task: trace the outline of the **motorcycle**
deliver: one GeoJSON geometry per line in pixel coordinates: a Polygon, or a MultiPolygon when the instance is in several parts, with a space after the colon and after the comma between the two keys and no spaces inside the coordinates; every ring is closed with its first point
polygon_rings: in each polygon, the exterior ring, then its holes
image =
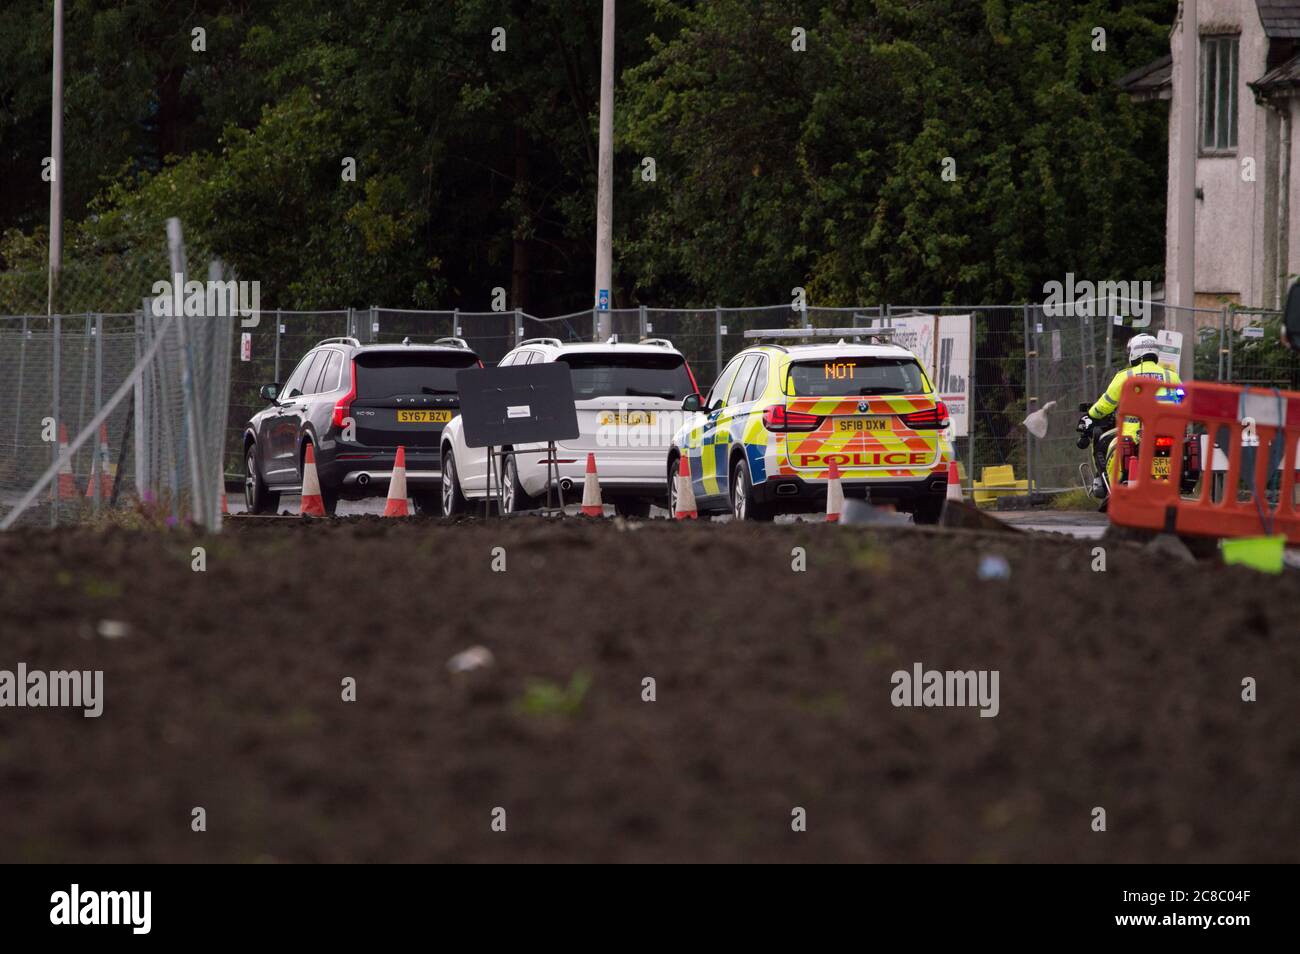
{"type": "MultiPolygon", "coordinates": [[[[1130,460],[1140,453],[1141,432],[1134,436],[1120,435],[1114,414],[1097,421],[1091,421],[1085,431],[1081,429],[1077,443],[1078,449],[1091,449],[1089,462],[1079,464],[1080,479],[1084,489],[1090,496],[1103,501],[1101,509],[1105,509],[1111,490],[1112,475],[1117,475],[1121,484],[1127,483],[1130,460]]],[[[1185,495],[1193,494],[1201,475],[1201,440],[1198,434],[1184,434],[1182,441],[1182,470],[1180,480],[1180,492],[1185,495]]],[[[1172,471],[1172,455],[1176,440],[1173,436],[1159,435],[1155,438],[1151,477],[1156,480],[1169,481],[1172,471]]],[[[1091,406],[1082,402],[1079,407],[1080,414],[1086,414],[1091,406]]]]}

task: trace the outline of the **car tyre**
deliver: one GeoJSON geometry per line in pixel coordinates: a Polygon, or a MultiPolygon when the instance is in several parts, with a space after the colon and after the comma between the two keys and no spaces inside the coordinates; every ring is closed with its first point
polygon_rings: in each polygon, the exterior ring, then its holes
{"type": "Polygon", "coordinates": [[[747,461],[742,457],[737,459],[732,474],[731,488],[732,516],[736,521],[769,522],[774,518],[774,512],[770,505],[760,503],[754,500],[753,486],[747,461]]]}
{"type": "Polygon", "coordinates": [[[443,452],[441,463],[442,486],[440,497],[443,516],[452,517],[469,515],[471,511],[469,502],[462,492],[459,482],[459,477],[454,452],[449,448],[443,452]]]}
{"type": "Polygon", "coordinates": [[[512,452],[506,455],[504,466],[503,487],[504,507],[505,513],[520,513],[536,509],[539,503],[537,499],[528,494],[519,481],[516,462],[516,455],[512,452]]]}
{"type": "Polygon", "coordinates": [[[246,474],[245,479],[245,501],[247,512],[251,514],[268,514],[277,512],[280,500],[280,494],[270,491],[257,466],[257,447],[255,441],[247,446],[245,457],[246,474]]]}

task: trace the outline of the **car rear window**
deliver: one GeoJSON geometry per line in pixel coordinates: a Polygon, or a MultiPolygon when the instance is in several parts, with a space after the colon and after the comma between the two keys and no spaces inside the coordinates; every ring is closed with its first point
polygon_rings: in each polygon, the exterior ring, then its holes
{"type": "Polygon", "coordinates": [[[927,393],[926,381],[918,362],[913,358],[874,357],[849,355],[811,361],[793,362],[789,369],[785,393],[797,396],[825,396],[829,397],[927,393]]]}
{"type": "Polygon", "coordinates": [[[657,397],[672,400],[681,400],[694,391],[684,357],[673,354],[568,354],[557,359],[569,365],[576,400],[613,396],[644,397],[657,397]]]}
{"type": "Polygon", "coordinates": [[[375,352],[357,355],[355,359],[358,399],[383,398],[402,395],[457,393],[456,372],[477,365],[479,360],[473,353],[437,352],[375,352]]]}

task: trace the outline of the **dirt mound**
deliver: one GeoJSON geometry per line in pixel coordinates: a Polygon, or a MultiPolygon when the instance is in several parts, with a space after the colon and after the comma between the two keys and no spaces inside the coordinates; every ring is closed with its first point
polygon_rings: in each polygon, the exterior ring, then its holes
{"type": "Polygon", "coordinates": [[[1300,651],[1296,623],[1300,574],[1269,578],[1243,569],[1169,564],[1128,545],[1106,544],[1107,572],[1094,572],[1094,542],[828,527],[585,523],[575,519],[452,524],[355,518],[328,523],[240,520],[218,537],[131,532],[27,531],[0,536],[0,668],[104,670],[104,713],[96,720],[69,709],[0,709],[0,861],[830,860],[835,861],[1300,861],[1300,651]],[[917,662],[930,669],[999,671],[999,715],[983,719],[976,708],[895,708],[891,675],[917,662]],[[473,644],[491,649],[491,667],[453,675],[446,661],[473,644]],[[980,580],[981,558],[1004,556],[1011,577],[980,580]],[[1259,702],[1242,702],[1242,678],[1257,678],[1259,702]],[[1093,807],[1106,808],[1107,832],[1091,831],[1093,807]],[[191,831],[193,807],[205,808],[207,832],[191,831]],[[192,571],[193,546],[206,548],[206,572],[192,571]],[[806,810],[807,832],[791,831],[794,808],[806,810]],[[345,677],[356,680],[356,702],[341,699],[345,677]],[[506,832],[492,831],[495,808],[505,808],[506,832]],[[645,678],[655,679],[656,702],[642,701],[645,678]],[[807,571],[791,570],[801,546],[807,571]]]}

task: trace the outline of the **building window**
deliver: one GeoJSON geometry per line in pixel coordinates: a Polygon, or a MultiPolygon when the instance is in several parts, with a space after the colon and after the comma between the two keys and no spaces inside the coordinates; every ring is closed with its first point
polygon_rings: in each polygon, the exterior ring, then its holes
{"type": "Polygon", "coordinates": [[[1207,153],[1234,153],[1237,145],[1238,94],[1238,36],[1233,36],[1202,37],[1200,66],[1201,76],[1201,150],[1207,153]]]}

